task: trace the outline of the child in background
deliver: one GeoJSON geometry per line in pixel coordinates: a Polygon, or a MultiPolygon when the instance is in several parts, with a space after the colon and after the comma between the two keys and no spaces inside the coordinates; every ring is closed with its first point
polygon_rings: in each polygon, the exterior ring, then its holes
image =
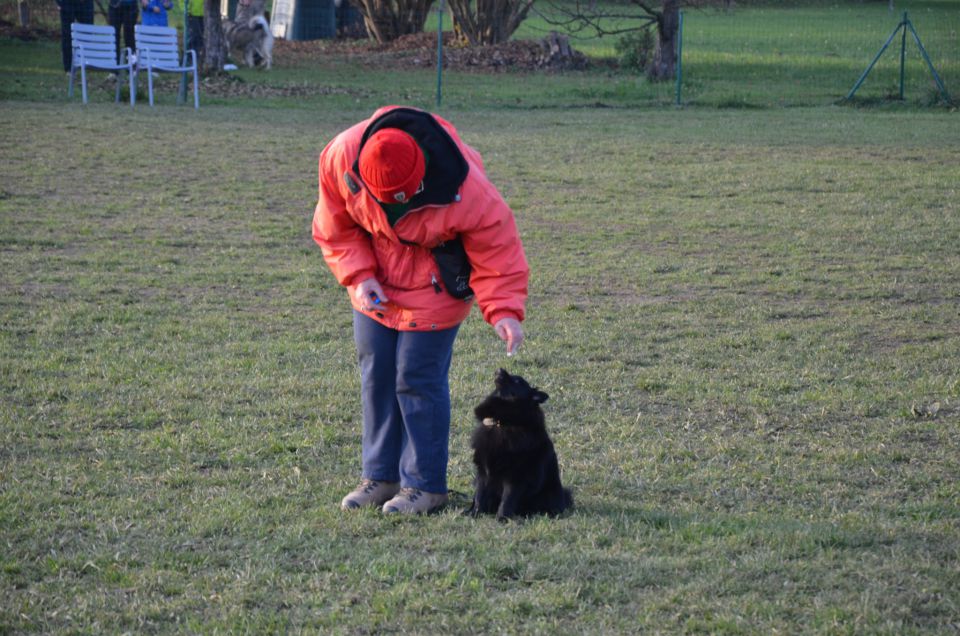
{"type": "Polygon", "coordinates": [[[172,0],[141,0],[142,10],[142,24],[145,26],[168,26],[167,10],[171,9],[173,5],[172,0]]]}

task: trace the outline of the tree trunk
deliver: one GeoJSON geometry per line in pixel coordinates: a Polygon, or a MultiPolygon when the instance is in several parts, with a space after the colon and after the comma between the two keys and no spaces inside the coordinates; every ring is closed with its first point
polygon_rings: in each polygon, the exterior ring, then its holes
{"type": "Polygon", "coordinates": [[[403,35],[422,32],[430,9],[433,4],[434,0],[359,0],[356,5],[363,17],[366,28],[371,37],[381,44],[394,40],[403,35]]]}
{"type": "Polygon", "coordinates": [[[222,73],[226,55],[226,45],[223,35],[221,20],[220,4],[219,0],[204,0],[204,53],[201,65],[203,71],[215,74],[222,73]]]}
{"type": "Polygon", "coordinates": [[[679,0],[664,0],[662,13],[657,17],[657,28],[658,36],[653,61],[648,70],[648,77],[655,81],[664,81],[675,77],[677,57],[677,50],[679,27],[679,0]]]}
{"type": "Polygon", "coordinates": [[[526,17],[535,0],[475,0],[476,10],[471,9],[471,0],[449,0],[455,23],[459,24],[464,34],[471,45],[492,45],[508,40],[526,17]]]}

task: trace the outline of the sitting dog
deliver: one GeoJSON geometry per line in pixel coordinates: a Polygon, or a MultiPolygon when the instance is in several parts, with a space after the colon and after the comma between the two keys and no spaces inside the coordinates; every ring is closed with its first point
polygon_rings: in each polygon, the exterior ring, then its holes
{"type": "Polygon", "coordinates": [[[272,51],[274,44],[274,38],[270,30],[269,24],[263,15],[252,16],[247,22],[232,22],[225,19],[223,24],[224,36],[228,51],[240,53],[249,68],[255,67],[255,57],[262,60],[265,69],[270,70],[272,63],[272,51]]]}
{"type": "Polygon", "coordinates": [[[474,516],[495,513],[498,520],[505,521],[517,515],[541,514],[558,515],[573,505],[572,492],[562,486],[556,452],[545,427],[544,414],[540,406],[550,397],[544,392],[530,386],[525,379],[500,369],[495,378],[495,390],[474,409],[478,424],[472,435],[473,460],[476,467],[475,492],[472,506],[465,512],[474,516]]]}

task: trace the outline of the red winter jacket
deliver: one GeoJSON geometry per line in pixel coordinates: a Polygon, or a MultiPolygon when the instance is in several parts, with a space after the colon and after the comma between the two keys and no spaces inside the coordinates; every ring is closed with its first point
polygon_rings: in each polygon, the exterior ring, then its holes
{"type": "Polygon", "coordinates": [[[438,116],[410,108],[392,106],[379,109],[373,116],[336,136],[321,153],[319,161],[319,198],[313,221],[313,235],[338,283],[348,288],[354,309],[362,310],[352,291],[357,284],[373,276],[379,281],[389,302],[366,314],[392,329],[413,331],[450,328],[462,322],[468,315],[474,299],[458,300],[441,289],[442,281],[430,248],[460,236],[472,269],[470,283],[485,320],[492,325],[506,316],[523,321],[529,270],[512,212],[486,176],[480,155],[460,139],[454,127],[438,116]],[[357,162],[361,146],[372,133],[383,127],[401,128],[413,136],[429,156],[423,191],[411,199],[410,210],[391,227],[380,205],[366,188],[359,173],[357,162]]]}

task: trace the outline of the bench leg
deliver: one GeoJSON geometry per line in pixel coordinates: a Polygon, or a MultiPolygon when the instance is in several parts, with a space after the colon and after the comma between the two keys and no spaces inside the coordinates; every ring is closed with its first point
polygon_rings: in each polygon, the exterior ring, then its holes
{"type": "Polygon", "coordinates": [[[135,104],[136,98],[136,92],[135,73],[132,69],[128,69],[129,78],[130,94],[130,104],[132,108],[135,104]]]}
{"type": "Polygon", "coordinates": [[[85,66],[81,66],[81,77],[82,99],[82,103],[87,104],[88,103],[87,88],[86,77],[85,66]]]}
{"type": "Polygon", "coordinates": [[[148,66],[147,70],[148,86],[149,105],[154,107],[153,84],[153,75],[152,68],[148,66]]]}

